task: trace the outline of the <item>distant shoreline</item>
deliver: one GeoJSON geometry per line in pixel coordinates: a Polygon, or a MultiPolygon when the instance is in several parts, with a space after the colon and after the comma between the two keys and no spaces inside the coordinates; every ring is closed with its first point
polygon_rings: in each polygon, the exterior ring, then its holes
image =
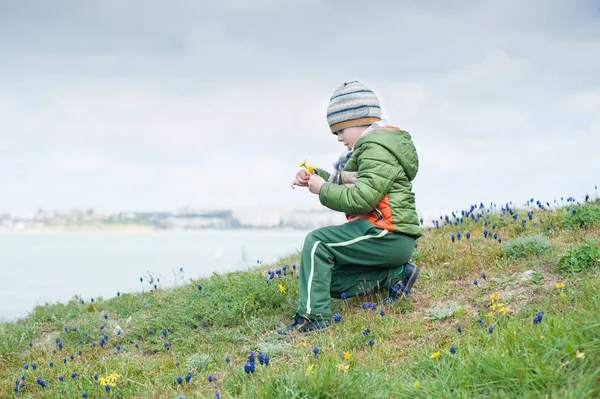
{"type": "Polygon", "coordinates": [[[98,225],[62,226],[46,226],[32,227],[13,229],[4,229],[0,228],[0,234],[7,233],[20,233],[43,232],[53,233],[68,232],[131,232],[135,233],[148,232],[185,231],[190,232],[212,230],[268,230],[291,231],[307,231],[315,228],[274,227],[251,226],[228,228],[212,227],[188,229],[166,228],[158,228],[154,226],[146,225],[103,225],[98,225]]]}

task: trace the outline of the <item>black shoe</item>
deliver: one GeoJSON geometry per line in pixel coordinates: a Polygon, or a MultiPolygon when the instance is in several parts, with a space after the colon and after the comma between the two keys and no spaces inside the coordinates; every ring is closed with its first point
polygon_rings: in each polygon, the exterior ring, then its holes
{"type": "Polygon", "coordinates": [[[410,263],[404,264],[404,269],[400,277],[401,281],[397,282],[390,290],[390,297],[394,300],[400,298],[405,299],[409,294],[420,272],[420,267],[410,263]]]}
{"type": "Polygon", "coordinates": [[[309,332],[327,328],[329,324],[327,320],[311,320],[307,318],[302,316],[296,315],[293,319],[290,325],[287,326],[285,330],[281,328],[277,328],[277,333],[281,335],[288,335],[293,332],[302,333],[307,333],[309,332]]]}

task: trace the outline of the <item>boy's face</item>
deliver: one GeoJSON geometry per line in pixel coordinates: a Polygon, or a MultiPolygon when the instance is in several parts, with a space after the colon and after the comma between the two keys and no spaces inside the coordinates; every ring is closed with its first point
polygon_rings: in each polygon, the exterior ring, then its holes
{"type": "Polygon", "coordinates": [[[356,142],[361,135],[369,126],[357,126],[343,129],[337,132],[337,136],[338,142],[342,142],[349,149],[353,149],[356,142]]]}

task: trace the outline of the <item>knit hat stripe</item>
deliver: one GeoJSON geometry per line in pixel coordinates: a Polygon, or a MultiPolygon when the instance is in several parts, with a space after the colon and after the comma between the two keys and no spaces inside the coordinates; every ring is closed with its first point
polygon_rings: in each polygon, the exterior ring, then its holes
{"type": "Polygon", "coordinates": [[[360,126],[360,125],[369,124],[380,121],[382,119],[380,118],[372,117],[374,118],[362,118],[351,120],[340,122],[331,126],[331,130],[335,133],[345,127],[360,126]]]}
{"type": "Polygon", "coordinates": [[[333,134],[342,128],[365,125],[364,124],[368,125],[373,121],[381,120],[382,114],[378,98],[372,90],[357,81],[354,81],[345,83],[336,90],[331,97],[327,111],[327,120],[333,134]]]}
{"type": "Polygon", "coordinates": [[[352,94],[361,93],[374,93],[370,90],[356,90],[358,91],[354,91],[340,94],[334,96],[329,100],[332,100],[336,98],[352,94]]]}
{"type": "Polygon", "coordinates": [[[327,116],[328,117],[344,112],[352,111],[364,108],[379,108],[380,110],[380,106],[374,105],[363,105],[359,106],[350,108],[347,108],[329,113],[327,116]]]}

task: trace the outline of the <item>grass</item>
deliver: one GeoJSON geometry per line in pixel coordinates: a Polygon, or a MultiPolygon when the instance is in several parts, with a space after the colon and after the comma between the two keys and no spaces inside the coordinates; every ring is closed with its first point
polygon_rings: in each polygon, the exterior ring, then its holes
{"type": "MultiPolygon", "coordinates": [[[[298,254],[282,259],[273,265],[185,282],[176,288],[104,298],[83,304],[78,297],[66,303],[35,307],[25,319],[0,323],[0,398],[81,398],[84,391],[89,398],[214,398],[217,391],[222,398],[384,398],[397,397],[436,398],[511,397],[592,398],[600,396],[600,273],[597,255],[600,225],[586,210],[580,214],[586,223],[573,222],[573,204],[564,207],[536,209],[529,218],[526,208],[489,212],[485,209],[473,207],[461,221],[454,218],[426,230],[412,259],[423,268],[409,301],[383,302],[383,292],[352,299],[333,301],[333,311],[342,315],[342,320],[322,332],[290,338],[276,336],[273,330],[288,323],[295,309],[298,254]],[[250,351],[270,355],[269,365],[262,365],[256,360],[254,373],[243,371],[250,351]],[[115,372],[119,377],[109,391],[93,377],[104,378],[115,372]],[[362,309],[363,301],[377,302],[377,310],[362,309]],[[23,374],[26,380],[17,394],[12,389],[23,374]],[[533,322],[539,311],[543,313],[541,322],[533,322]],[[270,279],[267,269],[280,271],[270,279]],[[44,388],[35,381],[39,377],[47,383],[44,388]],[[462,239],[451,240],[461,230],[462,239]]],[[[598,202],[577,207],[597,207],[598,202]]]]}

